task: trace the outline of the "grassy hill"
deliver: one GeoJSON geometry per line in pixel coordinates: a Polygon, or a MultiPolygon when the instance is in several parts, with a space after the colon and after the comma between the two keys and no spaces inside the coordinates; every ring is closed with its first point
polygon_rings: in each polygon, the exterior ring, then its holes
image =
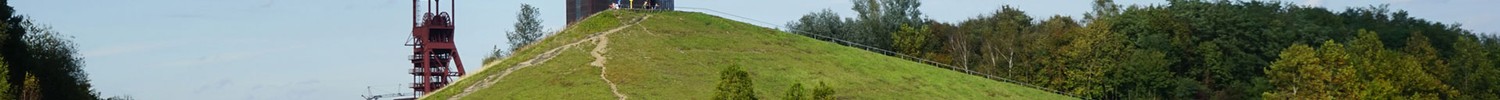
{"type": "Polygon", "coordinates": [[[800,36],[696,12],[647,12],[612,10],[599,13],[535,44],[519,50],[511,57],[495,62],[487,62],[482,71],[470,75],[460,81],[427,96],[423,100],[446,100],[459,94],[464,99],[577,100],[617,99],[614,90],[630,99],[657,100],[699,100],[713,97],[721,69],[732,66],[739,66],[750,72],[756,94],[762,99],[780,99],[793,83],[814,86],[822,81],[837,91],[834,96],[840,99],[892,99],[915,100],[990,99],[1076,99],[1070,97],[957,72],[800,36]],[[597,62],[594,53],[600,54],[604,61],[597,62]],[[527,61],[540,62],[526,67],[527,61]],[[618,89],[611,89],[610,82],[614,83],[618,89]],[[510,74],[495,78],[508,70],[510,74]],[[473,86],[467,94],[461,92],[473,86]],[[550,60],[537,61],[546,58],[550,60]]]}

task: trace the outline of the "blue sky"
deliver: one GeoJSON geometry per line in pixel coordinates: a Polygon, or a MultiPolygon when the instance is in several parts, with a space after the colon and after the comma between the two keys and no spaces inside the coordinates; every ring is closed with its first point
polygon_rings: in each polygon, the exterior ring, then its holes
{"type": "MultiPolygon", "coordinates": [[[[411,75],[403,74],[409,64],[405,58],[411,49],[401,45],[409,34],[410,1],[402,0],[19,0],[10,2],[17,11],[41,23],[53,26],[55,30],[72,36],[86,62],[85,68],[97,91],[107,96],[130,95],[138,99],[157,100],[313,100],[358,99],[370,86],[375,93],[409,92],[399,84],[409,83],[411,75]]],[[[547,30],[555,30],[563,26],[563,0],[477,0],[458,2],[457,40],[463,59],[471,71],[477,70],[481,59],[496,45],[504,44],[504,33],[510,31],[519,5],[524,2],[539,7],[547,30]]],[[[1489,6],[1500,2],[1488,0],[1294,0],[1287,2],[1340,9],[1390,3],[1392,8],[1410,11],[1412,16],[1445,23],[1462,23],[1464,28],[1479,32],[1500,33],[1500,13],[1492,13],[1500,9],[1489,6]]],[[[1090,0],[926,0],[920,8],[930,18],[946,22],[954,22],[993,12],[1002,5],[1012,5],[1039,19],[1054,15],[1079,16],[1090,9],[1090,0]]],[[[809,12],[830,9],[846,16],[853,14],[848,0],[678,0],[678,7],[709,8],[780,26],[809,12]]],[[[1165,1],[1122,1],[1126,4],[1160,4],[1165,1]]],[[[745,18],[725,17],[738,20],[745,18]]]]}

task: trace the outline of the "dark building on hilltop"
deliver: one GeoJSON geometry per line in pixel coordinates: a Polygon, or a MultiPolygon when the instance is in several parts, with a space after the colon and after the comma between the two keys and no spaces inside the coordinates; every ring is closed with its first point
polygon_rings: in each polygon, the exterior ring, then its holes
{"type": "Polygon", "coordinates": [[[616,0],[566,0],[566,10],[567,24],[570,25],[583,18],[591,15],[598,12],[609,8],[610,4],[616,0]]]}
{"type": "Polygon", "coordinates": [[[605,10],[610,9],[612,4],[618,3],[620,8],[652,9],[671,10],[674,8],[674,0],[633,0],[635,1],[627,0],[567,0],[566,3],[567,24],[570,25],[595,13],[605,10]]]}

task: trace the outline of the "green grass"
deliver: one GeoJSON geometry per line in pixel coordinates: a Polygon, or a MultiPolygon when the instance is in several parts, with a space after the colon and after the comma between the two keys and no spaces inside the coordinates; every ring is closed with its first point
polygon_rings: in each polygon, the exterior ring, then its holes
{"type": "MultiPolygon", "coordinates": [[[[857,49],[781,32],[775,30],[695,12],[641,12],[612,10],[602,12],[536,44],[522,49],[511,58],[504,59],[497,65],[484,65],[486,70],[473,74],[471,79],[464,79],[425,98],[429,100],[444,100],[486,76],[492,75],[550,49],[579,40],[590,34],[604,31],[621,25],[622,21],[647,15],[655,15],[642,23],[608,36],[611,42],[608,46],[608,77],[619,85],[621,91],[632,99],[653,100],[691,100],[710,99],[713,95],[719,76],[717,72],[731,66],[741,66],[751,73],[756,94],[763,99],[780,99],[791,85],[798,84],[813,86],[821,82],[826,83],[838,92],[834,96],[841,99],[891,99],[914,100],[987,99],[1076,99],[1013,84],[991,80],[857,49]]],[[[592,43],[582,43],[566,51],[546,63],[520,70],[487,88],[469,94],[464,99],[481,99],[485,100],[504,99],[538,100],[614,99],[607,84],[598,78],[599,68],[587,65],[594,59],[587,53],[596,45],[592,43]]]]}

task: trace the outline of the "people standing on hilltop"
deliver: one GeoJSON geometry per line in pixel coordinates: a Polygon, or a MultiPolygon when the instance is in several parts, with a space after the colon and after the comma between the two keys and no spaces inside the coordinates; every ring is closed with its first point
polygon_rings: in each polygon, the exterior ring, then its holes
{"type": "Polygon", "coordinates": [[[609,8],[613,9],[617,9],[619,8],[619,4],[620,0],[616,0],[615,2],[611,3],[609,8]]]}
{"type": "Polygon", "coordinates": [[[607,8],[614,9],[619,9],[623,8],[630,9],[634,9],[638,8],[643,9],[658,9],[661,4],[662,4],[662,0],[644,0],[640,3],[633,2],[636,0],[617,0],[609,4],[607,8]]]}

